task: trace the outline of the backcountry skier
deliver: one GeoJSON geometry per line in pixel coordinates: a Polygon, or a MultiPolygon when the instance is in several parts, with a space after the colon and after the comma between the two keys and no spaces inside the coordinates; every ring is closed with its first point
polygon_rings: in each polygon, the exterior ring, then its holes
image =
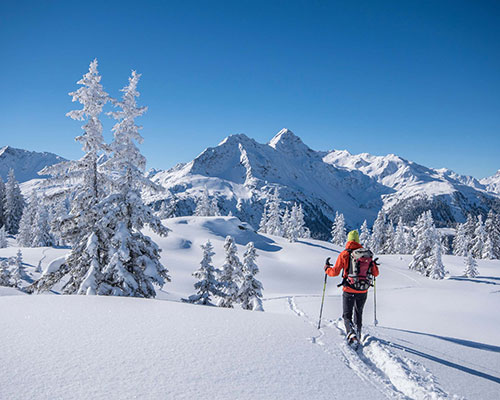
{"type": "Polygon", "coordinates": [[[343,269],[343,280],[341,284],[343,287],[343,315],[346,331],[347,339],[350,344],[359,343],[361,336],[363,308],[367,298],[367,292],[372,283],[373,277],[379,276],[379,270],[377,266],[376,260],[373,260],[373,254],[370,250],[363,248],[359,241],[359,236],[358,231],[354,230],[349,232],[345,249],[339,255],[334,266],[328,263],[325,266],[325,272],[329,277],[338,276],[343,269]],[[353,313],[354,315],[354,324],[353,321],[353,313]]]}

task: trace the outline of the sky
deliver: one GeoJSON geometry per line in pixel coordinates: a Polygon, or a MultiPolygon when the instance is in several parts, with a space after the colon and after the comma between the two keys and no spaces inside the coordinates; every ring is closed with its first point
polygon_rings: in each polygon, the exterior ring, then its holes
{"type": "MultiPolygon", "coordinates": [[[[111,96],[119,97],[132,69],[142,74],[139,103],[148,107],[148,112],[136,122],[143,124],[141,150],[148,160],[148,168],[167,169],[179,162],[189,162],[207,147],[213,147],[230,134],[243,133],[265,144],[282,128],[289,128],[314,150],[346,149],[352,153],[366,152],[377,155],[393,153],[429,167],[446,168],[479,178],[493,175],[500,166],[500,3],[493,1],[260,1],[31,1],[0,1],[0,144],[32,150],[52,152],[75,160],[83,155],[80,145],[74,141],[82,124],[65,116],[69,110],[80,108],[67,94],[79,87],[76,82],[87,72],[90,61],[97,57],[104,87],[111,96]]],[[[106,139],[110,140],[111,119],[103,115],[106,139]]]]}

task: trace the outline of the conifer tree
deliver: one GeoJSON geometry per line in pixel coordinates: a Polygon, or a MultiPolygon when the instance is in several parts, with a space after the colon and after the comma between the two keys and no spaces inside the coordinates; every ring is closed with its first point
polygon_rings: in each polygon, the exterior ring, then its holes
{"type": "Polygon", "coordinates": [[[395,230],[392,223],[388,221],[385,226],[384,239],[383,249],[382,250],[383,254],[394,254],[394,248],[395,230]]]}
{"type": "Polygon", "coordinates": [[[484,258],[493,259],[500,259],[500,215],[496,214],[490,209],[485,222],[485,229],[488,243],[487,248],[484,253],[484,258]]]}
{"type": "Polygon", "coordinates": [[[4,223],[6,230],[9,234],[17,234],[19,229],[19,224],[22,216],[24,205],[24,199],[21,193],[19,185],[15,178],[14,172],[13,168],[9,171],[7,183],[5,186],[4,213],[4,223]]]}
{"type": "Polygon", "coordinates": [[[471,251],[473,257],[477,259],[482,258],[484,245],[486,241],[486,233],[482,217],[480,214],[477,219],[476,228],[475,226],[474,233],[471,251]]]}
{"type": "Polygon", "coordinates": [[[479,273],[477,267],[477,263],[473,256],[471,252],[469,251],[464,258],[465,267],[464,274],[465,277],[474,278],[479,275],[479,273]]]}
{"type": "Polygon", "coordinates": [[[25,247],[33,247],[34,229],[36,225],[36,218],[37,212],[39,205],[39,199],[34,190],[29,199],[28,204],[24,207],[22,216],[20,222],[19,227],[19,231],[17,237],[17,241],[20,246],[25,247]]]}
{"type": "Polygon", "coordinates": [[[219,216],[221,215],[220,210],[218,203],[217,196],[214,195],[214,196],[210,202],[210,216],[219,216]]]}
{"type": "MultiPolygon", "coordinates": [[[[12,278],[8,262],[5,259],[0,261],[0,286],[4,286],[9,287],[13,286],[12,278]]],[[[3,226],[2,229],[4,229],[3,226]]]]}
{"type": "Polygon", "coordinates": [[[238,295],[238,302],[240,302],[243,309],[258,311],[263,311],[262,300],[262,291],[263,287],[260,281],[255,278],[255,276],[259,271],[258,267],[255,262],[257,255],[253,242],[248,242],[243,258],[243,278],[238,295]]]}
{"type": "Polygon", "coordinates": [[[12,270],[11,275],[16,287],[21,288],[22,286],[22,282],[27,280],[28,278],[26,274],[25,269],[23,265],[23,258],[21,250],[18,250],[16,256],[12,261],[12,263],[14,267],[13,272],[12,270]]]}
{"type": "Polygon", "coordinates": [[[394,249],[395,254],[407,254],[407,243],[406,234],[402,220],[402,218],[400,217],[396,228],[393,247],[394,249]]]}
{"type": "Polygon", "coordinates": [[[198,281],[193,285],[197,292],[196,294],[190,296],[186,301],[192,303],[213,306],[212,298],[223,296],[219,288],[220,284],[215,278],[216,271],[212,264],[212,258],[215,254],[213,251],[213,246],[209,240],[205,244],[200,246],[203,251],[203,257],[200,263],[200,268],[192,274],[198,281]]]}
{"type": "Polygon", "coordinates": [[[453,254],[459,256],[464,256],[468,253],[468,249],[469,243],[472,238],[467,235],[467,229],[465,223],[463,224],[458,224],[455,236],[453,240],[453,254]]]}
{"type": "Polygon", "coordinates": [[[49,217],[46,209],[42,202],[38,203],[34,221],[32,242],[31,247],[49,247],[55,245],[55,241],[50,231],[49,217]]]}
{"type": "Polygon", "coordinates": [[[445,269],[442,260],[442,253],[441,242],[438,234],[435,240],[433,251],[430,261],[429,274],[430,278],[439,280],[444,278],[445,274],[445,269]]]}
{"type": "Polygon", "coordinates": [[[415,239],[417,243],[417,246],[413,255],[413,259],[409,266],[410,269],[418,271],[424,275],[429,276],[433,262],[432,258],[437,241],[440,246],[431,212],[427,211],[420,215],[416,223],[415,229],[415,239]]]}
{"type": "Polygon", "coordinates": [[[372,230],[371,240],[369,248],[375,253],[382,253],[386,239],[385,234],[386,236],[386,217],[384,211],[380,210],[374,223],[372,230]]]}
{"type": "Polygon", "coordinates": [[[7,238],[5,228],[3,225],[0,229],[0,248],[6,248],[7,246],[7,238]]]}
{"type": "Polygon", "coordinates": [[[366,219],[365,219],[360,229],[360,243],[365,247],[369,247],[370,245],[370,233],[369,228],[368,228],[366,219]]]}
{"type": "Polygon", "coordinates": [[[206,189],[202,190],[200,198],[197,201],[196,208],[194,214],[196,216],[211,216],[211,205],[208,190],[205,188],[206,189]]]}
{"type": "Polygon", "coordinates": [[[302,205],[300,203],[297,207],[297,204],[294,204],[294,206],[292,209],[292,215],[294,215],[294,220],[295,218],[296,224],[297,234],[299,238],[309,238],[311,235],[309,230],[306,226],[304,218],[304,214],[302,205]]]}
{"type": "Polygon", "coordinates": [[[224,244],[225,256],[225,261],[222,267],[218,272],[218,280],[221,285],[221,289],[223,296],[219,297],[218,305],[219,307],[233,308],[233,303],[238,302],[239,284],[241,282],[242,272],[242,265],[238,257],[237,250],[233,237],[227,236],[224,244]]]}
{"type": "Polygon", "coordinates": [[[5,212],[4,208],[5,206],[5,189],[6,191],[5,185],[1,177],[0,178],[0,228],[4,226],[5,212]]]}
{"type": "Polygon", "coordinates": [[[332,238],[331,242],[339,246],[345,246],[347,236],[346,232],[344,214],[336,212],[336,215],[332,227],[331,232],[332,238]]]}

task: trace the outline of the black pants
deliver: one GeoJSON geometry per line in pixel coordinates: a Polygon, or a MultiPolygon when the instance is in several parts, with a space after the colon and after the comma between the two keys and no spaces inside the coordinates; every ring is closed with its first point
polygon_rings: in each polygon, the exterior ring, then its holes
{"type": "Polygon", "coordinates": [[[348,336],[351,332],[354,333],[359,337],[361,335],[362,319],[363,308],[367,298],[367,293],[353,293],[343,292],[343,317],[347,334],[348,336]],[[354,325],[353,322],[353,312],[354,314],[354,325]]]}

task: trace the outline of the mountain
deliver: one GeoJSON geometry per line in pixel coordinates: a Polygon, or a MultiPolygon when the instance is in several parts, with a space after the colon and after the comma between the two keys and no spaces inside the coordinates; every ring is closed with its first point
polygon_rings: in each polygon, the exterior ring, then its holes
{"type": "Polygon", "coordinates": [[[498,170],[496,174],[490,177],[486,178],[480,180],[480,183],[486,187],[488,191],[493,192],[500,194],[500,170],[498,170]]]}
{"type": "Polygon", "coordinates": [[[346,151],[321,152],[312,150],[289,130],[283,129],[266,144],[261,144],[242,134],[228,136],[216,147],[206,149],[190,163],[180,164],[167,171],[152,173],[152,179],[166,188],[167,192],[157,195],[147,195],[148,200],[157,208],[162,201],[176,203],[176,215],[190,215],[195,207],[195,199],[201,196],[201,191],[207,189],[211,196],[216,196],[223,214],[230,212],[258,228],[265,201],[273,190],[277,189],[284,206],[299,202],[303,205],[307,224],[316,238],[328,239],[332,221],[336,211],[343,213],[349,228],[358,228],[365,219],[371,224],[382,207],[393,221],[402,216],[406,222],[413,222],[422,211],[431,209],[439,226],[448,226],[458,221],[463,221],[468,213],[486,214],[491,207],[500,212],[500,196],[487,191],[485,186],[472,177],[461,176],[447,169],[437,170],[425,167],[392,154],[385,156],[374,156],[367,154],[352,155],[346,151]]]}
{"type": "Polygon", "coordinates": [[[338,167],[343,167],[351,171],[360,171],[385,186],[394,189],[393,193],[384,196],[383,201],[385,210],[391,219],[395,220],[401,216],[405,222],[412,222],[423,210],[431,209],[434,217],[440,225],[449,225],[458,221],[463,221],[468,213],[485,215],[491,207],[500,213],[500,198],[493,193],[483,183],[472,177],[460,175],[448,169],[432,169],[404,159],[393,154],[385,156],[374,156],[367,153],[353,155],[346,151],[335,150],[326,154],[323,160],[338,167]]]}
{"type": "Polygon", "coordinates": [[[65,160],[65,159],[53,153],[29,151],[8,146],[0,147],[0,177],[5,181],[7,180],[7,176],[10,169],[14,169],[15,177],[18,182],[25,182],[34,179],[40,178],[40,176],[36,173],[44,168],[44,167],[58,163],[65,160]]]}

